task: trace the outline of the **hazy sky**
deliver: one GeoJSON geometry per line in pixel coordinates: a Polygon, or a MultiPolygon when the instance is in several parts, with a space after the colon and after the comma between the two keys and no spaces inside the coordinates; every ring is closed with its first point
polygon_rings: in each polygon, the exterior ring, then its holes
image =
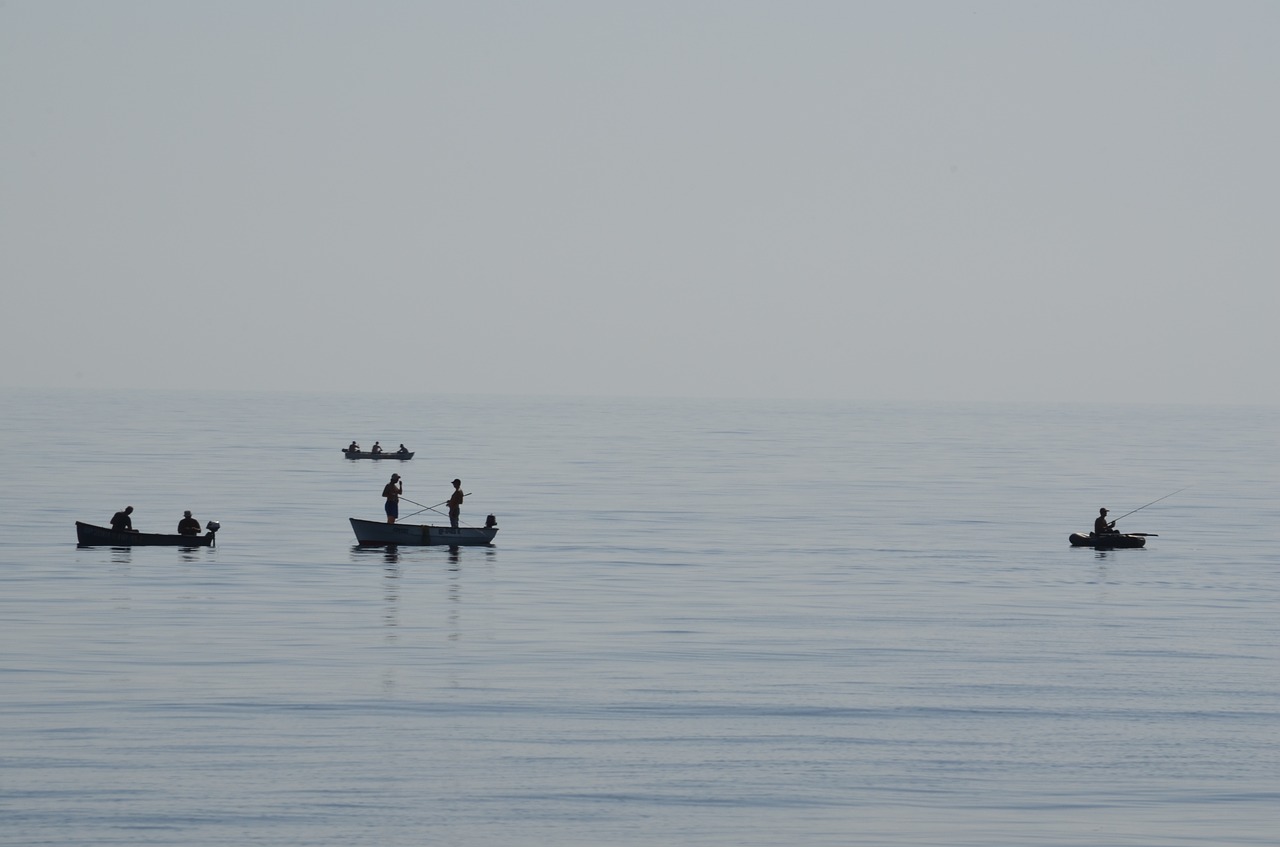
{"type": "Polygon", "coordinates": [[[1280,4],[1272,2],[472,2],[77,2],[9,0],[0,5],[0,384],[11,385],[947,400],[1108,400],[1279,403],[1280,4]]]}

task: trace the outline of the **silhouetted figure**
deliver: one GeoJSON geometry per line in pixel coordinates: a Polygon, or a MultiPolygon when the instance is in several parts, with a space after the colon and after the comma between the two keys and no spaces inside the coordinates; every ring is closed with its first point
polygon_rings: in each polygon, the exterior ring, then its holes
{"type": "Polygon", "coordinates": [[[462,491],[462,484],[460,479],[456,479],[452,481],[455,490],[447,501],[449,512],[450,526],[458,529],[460,517],[460,509],[465,495],[462,491]]]}
{"type": "Polygon", "coordinates": [[[132,506],[128,506],[123,510],[115,513],[111,519],[111,529],[119,531],[135,531],[132,526],[131,520],[130,516],[134,510],[132,506]]]}
{"type": "Polygon", "coordinates": [[[186,510],[183,517],[178,524],[177,531],[179,535],[195,536],[200,534],[201,528],[198,520],[194,519],[190,510],[186,510]]]}
{"type": "Polygon", "coordinates": [[[392,474],[390,480],[384,487],[382,494],[386,499],[385,510],[388,524],[394,524],[398,516],[398,506],[399,498],[403,491],[403,486],[399,474],[392,474]]]}
{"type": "Polygon", "coordinates": [[[1115,521],[1108,522],[1106,517],[1108,513],[1107,508],[1101,508],[1098,518],[1095,519],[1094,530],[1094,535],[1114,534],[1118,534],[1118,531],[1114,529],[1115,521]]]}

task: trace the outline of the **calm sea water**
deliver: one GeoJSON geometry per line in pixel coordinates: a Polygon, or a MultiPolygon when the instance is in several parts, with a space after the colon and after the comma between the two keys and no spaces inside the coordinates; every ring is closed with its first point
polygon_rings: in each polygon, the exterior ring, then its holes
{"type": "Polygon", "coordinates": [[[954,406],[402,396],[7,391],[0,393],[0,506],[0,843],[7,845],[1076,845],[1276,845],[1280,839],[1280,408],[954,406]],[[446,499],[456,475],[470,493],[464,522],[495,512],[502,529],[493,548],[358,549],[346,518],[381,518],[380,490],[392,471],[404,474],[407,497],[429,506],[446,499]],[[139,529],[172,532],[184,508],[224,524],[215,550],[77,548],[73,521],[102,522],[130,503],[139,529]],[[1088,528],[1100,505],[1120,514],[1183,487],[1184,491],[1122,521],[1122,529],[1159,533],[1143,551],[1070,549],[1065,536],[1088,528]],[[350,439],[418,450],[409,463],[350,462],[338,452],[350,439]]]}

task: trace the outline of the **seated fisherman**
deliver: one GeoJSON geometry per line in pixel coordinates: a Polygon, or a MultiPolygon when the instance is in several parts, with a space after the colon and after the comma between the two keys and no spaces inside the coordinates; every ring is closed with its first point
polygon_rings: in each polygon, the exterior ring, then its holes
{"type": "Polygon", "coordinates": [[[179,522],[177,530],[179,535],[199,535],[201,530],[200,524],[198,520],[194,519],[190,510],[186,510],[183,517],[179,522]]]}
{"type": "Polygon", "coordinates": [[[1108,522],[1106,518],[1108,511],[1106,508],[1101,508],[1099,516],[1095,519],[1094,530],[1094,535],[1113,534],[1118,534],[1118,531],[1114,529],[1115,521],[1108,522]]]}
{"type": "Polygon", "coordinates": [[[119,531],[134,531],[132,527],[130,514],[134,511],[132,506],[127,506],[124,510],[115,513],[111,519],[111,529],[119,531]]]}

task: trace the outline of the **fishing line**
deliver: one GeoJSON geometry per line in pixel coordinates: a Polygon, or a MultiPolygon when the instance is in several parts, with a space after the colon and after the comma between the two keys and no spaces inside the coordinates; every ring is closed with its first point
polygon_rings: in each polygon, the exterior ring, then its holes
{"type": "MultiPolygon", "coordinates": [[[[448,514],[440,511],[437,507],[448,504],[449,500],[443,501],[433,506],[426,506],[402,496],[398,499],[422,507],[419,511],[403,516],[405,518],[411,517],[425,511],[433,511],[442,516],[446,516],[448,514]]],[[[468,527],[475,528],[472,524],[461,522],[459,523],[468,527]]],[[[463,497],[471,496],[471,492],[466,492],[463,497]]],[[[399,518],[396,520],[401,520],[404,518],[399,518]]]]}
{"type": "Polygon", "coordinates": [[[1113,520],[1112,523],[1117,522],[1121,519],[1137,512],[1172,496],[1188,489],[1184,488],[1167,495],[1135,509],[1113,520]]]}

